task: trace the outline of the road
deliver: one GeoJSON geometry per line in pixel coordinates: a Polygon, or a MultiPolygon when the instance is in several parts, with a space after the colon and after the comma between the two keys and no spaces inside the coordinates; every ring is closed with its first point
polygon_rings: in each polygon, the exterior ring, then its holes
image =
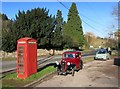
{"type": "MultiPolygon", "coordinates": [[[[0,65],[2,69],[0,69],[0,73],[4,71],[11,70],[11,69],[15,69],[16,67],[16,61],[2,61],[2,63],[0,63],[0,65]]],[[[47,58],[49,56],[40,57],[36,60],[43,60],[36,63],[38,64],[43,61],[43,62],[45,63],[41,64],[43,65],[49,63],[51,63],[52,61],[52,63],[56,61],[59,61],[60,60],[62,56],[60,55],[54,55],[54,56],[47,58]],[[49,60],[45,62],[44,61],[46,60],[49,60]],[[49,59],[52,59],[50,60],[49,59]]],[[[92,51],[91,52],[82,54],[83,58],[86,57],[88,57],[90,55],[94,55],[96,51],[94,50],[92,51]]],[[[39,64],[38,68],[40,66],[39,64]]]]}
{"type": "MultiPolygon", "coordinates": [[[[2,66],[2,71],[6,71],[11,69],[15,69],[16,67],[16,61],[2,61],[2,65],[1,63],[0,66],[2,66]]],[[[43,56],[45,57],[39,57],[39,59],[37,60],[47,59],[48,56],[43,56]]],[[[0,70],[0,72],[1,72],[1,71],[0,70]]]]}
{"type": "MultiPolygon", "coordinates": [[[[38,58],[38,60],[42,60],[37,62],[37,64],[40,64],[41,62],[44,62],[43,64],[39,65],[38,67],[46,64],[49,64],[49,63],[54,63],[55,61],[60,61],[62,56],[61,55],[55,55],[48,58],[45,56],[45,57],[38,58]],[[45,62],[44,61],[45,61],[45,62]]],[[[4,61],[2,62],[2,65],[0,64],[0,66],[2,66],[2,70],[0,70],[1,73],[2,71],[6,71],[11,69],[15,69],[16,68],[16,61],[4,61]]],[[[84,56],[82,58],[89,57],[89,56],[86,55],[84,56]]]]}
{"type": "Polygon", "coordinates": [[[67,76],[61,75],[57,75],[53,76],[50,78],[47,79],[49,80],[44,81],[36,86],[37,87],[118,87],[118,66],[113,65],[113,59],[112,59],[105,61],[95,60],[95,61],[84,64],[84,68],[81,70],[77,72],[75,72],[75,76],[73,78],[69,73],[67,76]]]}

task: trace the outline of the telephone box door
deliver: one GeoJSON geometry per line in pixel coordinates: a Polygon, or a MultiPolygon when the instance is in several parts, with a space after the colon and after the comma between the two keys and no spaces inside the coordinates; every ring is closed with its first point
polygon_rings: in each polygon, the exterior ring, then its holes
{"type": "Polygon", "coordinates": [[[22,38],[18,40],[17,45],[17,77],[19,78],[23,78],[24,79],[31,75],[36,73],[37,71],[37,41],[35,39],[24,37],[26,38],[22,38]]]}

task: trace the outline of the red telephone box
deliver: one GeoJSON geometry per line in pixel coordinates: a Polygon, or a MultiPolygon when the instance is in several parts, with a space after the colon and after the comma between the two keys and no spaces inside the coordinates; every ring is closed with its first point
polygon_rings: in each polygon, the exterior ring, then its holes
{"type": "Polygon", "coordinates": [[[22,38],[17,41],[17,77],[19,78],[23,78],[24,79],[33,74],[37,72],[37,41],[35,39],[24,37],[26,38],[22,38]]]}

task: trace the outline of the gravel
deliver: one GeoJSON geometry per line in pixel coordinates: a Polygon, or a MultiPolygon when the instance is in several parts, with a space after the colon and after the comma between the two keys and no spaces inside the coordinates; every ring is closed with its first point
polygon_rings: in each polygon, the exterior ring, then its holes
{"type": "Polygon", "coordinates": [[[35,86],[38,87],[118,87],[118,66],[114,65],[113,65],[114,60],[112,59],[105,61],[97,60],[84,64],[84,68],[81,70],[77,72],[76,71],[74,77],[71,76],[71,74],[66,75],[68,76],[61,75],[57,75],[53,76],[47,80],[42,82],[38,83],[39,84],[35,86]]]}

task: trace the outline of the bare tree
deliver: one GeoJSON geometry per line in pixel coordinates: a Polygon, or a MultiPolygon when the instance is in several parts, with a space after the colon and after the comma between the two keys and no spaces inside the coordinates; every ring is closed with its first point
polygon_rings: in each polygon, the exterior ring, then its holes
{"type": "Polygon", "coordinates": [[[112,15],[115,16],[115,20],[119,21],[118,22],[118,27],[116,28],[119,28],[115,30],[117,30],[114,34],[114,38],[118,44],[117,45],[117,46],[120,50],[120,2],[118,2],[118,4],[113,8],[112,15]]]}
{"type": "Polygon", "coordinates": [[[112,15],[116,17],[118,21],[118,6],[117,5],[113,8],[112,15]]]}
{"type": "Polygon", "coordinates": [[[93,45],[95,41],[96,37],[92,32],[86,32],[85,34],[85,38],[87,42],[89,45],[93,45]]]}

